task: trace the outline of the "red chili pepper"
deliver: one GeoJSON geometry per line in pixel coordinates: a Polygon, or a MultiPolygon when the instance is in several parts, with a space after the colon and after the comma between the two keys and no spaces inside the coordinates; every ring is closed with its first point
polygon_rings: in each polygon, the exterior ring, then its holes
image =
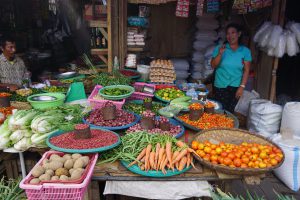
{"type": "Polygon", "coordinates": [[[9,93],[1,92],[0,95],[0,97],[8,97],[12,95],[9,93]]]}

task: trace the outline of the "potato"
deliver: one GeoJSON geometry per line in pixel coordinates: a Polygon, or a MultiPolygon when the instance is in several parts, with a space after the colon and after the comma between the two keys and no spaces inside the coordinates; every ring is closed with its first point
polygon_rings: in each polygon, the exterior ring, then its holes
{"type": "Polygon", "coordinates": [[[83,156],[80,154],[74,153],[76,154],[72,154],[72,157],[73,159],[77,159],[83,156]]]}
{"type": "Polygon", "coordinates": [[[74,169],[79,168],[83,168],[84,164],[84,161],[81,159],[77,159],[75,162],[73,167],[74,169]]]}
{"type": "Polygon", "coordinates": [[[67,159],[69,160],[66,160],[64,164],[64,168],[68,169],[68,170],[72,168],[73,168],[74,162],[72,159],[67,159]]]}
{"type": "Polygon", "coordinates": [[[72,167],[69,171],[70,174],[72,174],[75,169],[73,168],[72,167]]]}
{"type": "Polygon", "coordinates": [[[84,167],[86,167],[88,165],[89,161],[90,160],[88,156],[84,156],[79,159],[83,160],[84,164],[83,168],[84,167]]]}
{"type": "Polygon", "coordinates": [[[70,178],[65,175],[61,175],[59,179],[60,180],[64,180],[62,181],[70,180],[68,179],[70,178]]]}
{"type": "Polygon", "coordinates": [[[48,159],[44,159],[42,163],[43,165],[43,166],[47,163],[49,163],[49,160],[48,159]]]}
{"type": "Polygon", "coordinates": [[[50,180],[50,175],[48,174],[44,174],[39,177],[39,178],[41,181],[45,181],[50,180]]]}
{"type": "Polygon", "coordinates": [[[39,165],[35,167],[32,169],[32,176],[34,176],[36,178],[42,175],[43,173],[44,175],[45,169],[41,166],[39,165]]]}
{"type": "Polygon", "coordinates": [[[52,176],[51,179],[53,181],[59,180],[59,177],[57,176],[52,176]]]}
{"type": "Polygon", "coordinates": [[[44,165],[45,169],[49,169],[56,170],[59,168],[62,168],[63,167],[63,163],[57,160],[53,161],[52,161],[44,165]]]}
{"type": "Polygon", "coordinates": [[[39,178],[35,178],[31,180],[30,183],[31,184],[36,184],[40,183],[40,179],[39,178]]]}
{"type": "Polygon", "coordinates": [[[70,179],[74,180],[79,179],[82,175],[84,170],[82,168],[79,168],[75,169],[71,175],[71,178],[70,179]]]}
{"type": "Polygon", "coordinates": [[[55,171],[55,175],[58,176],[64,175],[69,176],[69,172],[68,169],[64,168],[60,168],[55,171]]]}
{"type": "Polygon", "coordinates": [[[51,169],[49,169],[45,171],[45,174],[48,174],[52,177],[54,175],[54,171],[51,169]]]}
{"type": "Polygon", "coordinates": [[[58,155],[54,154],[52,155],[51,155],[49,160],[52,161],[59,161],[64,163],[66,159],[58,155]]]}
{"type": "Polygon", "coordinates": [[[65,158],[67,160],[71,159],[73,157],[69,154],[66,154],[62,157],[65,158]]]}

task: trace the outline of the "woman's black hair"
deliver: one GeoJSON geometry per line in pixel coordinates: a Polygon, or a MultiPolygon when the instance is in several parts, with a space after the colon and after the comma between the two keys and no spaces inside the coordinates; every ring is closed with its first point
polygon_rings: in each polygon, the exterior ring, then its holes
{"type": "MultiPolygon", "coordinates": [[[[240,44],[242,40],[243,32],[242,28],[239,24],[233,23],[231,23],[227,25],[225,29],[226,32],[226,34],[229,28],[233,28],[237,30],[237,32],[240,32],[241,34],[239,37],[238,41],[240,44]]],[[[226,41],[227,43],[229,42],[227,41],[226,41]]]]}

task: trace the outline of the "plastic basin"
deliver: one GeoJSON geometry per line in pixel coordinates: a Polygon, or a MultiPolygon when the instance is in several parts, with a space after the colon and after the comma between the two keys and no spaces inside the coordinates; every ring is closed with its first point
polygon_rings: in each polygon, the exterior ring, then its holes
{"type": "Polygon", "coordinates": [[[33,108],[38,109],[43,109],[52,108],[60,106],[64,103],[65,97],[66,97],[65,94],[61,93],[40,93],[42,94],[37,94],[29,96],[27,99],[27,100],[31,105],[33,108]],[[36,97],[42,97],[40,96],[45,96],[57,98],[54,100],[44,100],[40,101],[36,100],[33,100],[35,96],[36,97]]]}

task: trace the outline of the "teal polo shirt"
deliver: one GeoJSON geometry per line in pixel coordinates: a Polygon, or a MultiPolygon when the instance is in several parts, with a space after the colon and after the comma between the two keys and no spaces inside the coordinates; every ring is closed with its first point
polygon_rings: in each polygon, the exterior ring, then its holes
{"type": "MultiPolygon", "coordinates": [[[[247,61],[251,62],[252,58],[250,50],[246,47],[240,44],[237,50],[233,51],[230,46],[227,42],[226,47],[224,52],[223,52],[221,60],[219,65],[217,68],[215,73],[215,77],[214,86],[220,88],[225,88],[229,86],[235,87],[239,87],[240,86],[243,74],[243,68],[244,66],[243,61],[247,61]]],[[[213,54],[213,58],[214,58],[218,55],[219,49],[222,45],[218,45],[214,50],[213,54]]]]}

